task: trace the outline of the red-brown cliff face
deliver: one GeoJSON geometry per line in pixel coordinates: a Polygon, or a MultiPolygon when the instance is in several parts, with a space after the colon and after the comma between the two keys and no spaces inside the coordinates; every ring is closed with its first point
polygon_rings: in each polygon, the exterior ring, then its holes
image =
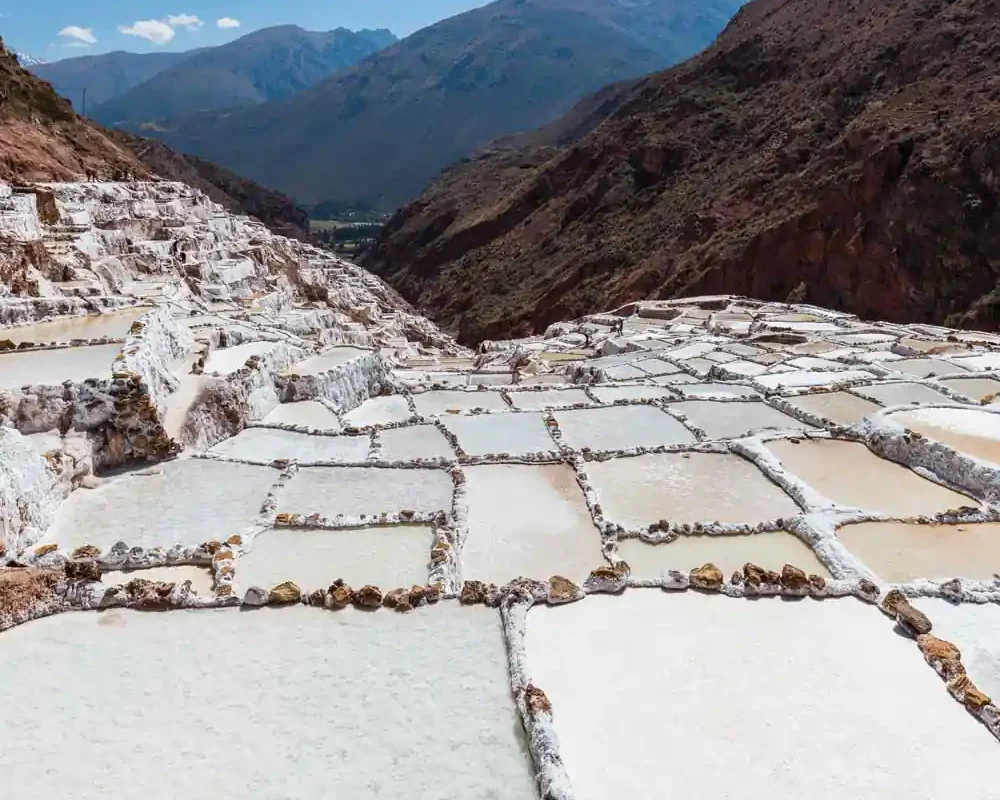
{"type": "Polygon", "coordinates": [[[440,322],[454,327],[466,342],[525,333],[556,320],[640,298],[730,292],[781,300],[794,293],[797,299],[891,320],[936,321],[996,328],[1000,320],[1000,2],[991,0],[754,0],[742,10],[709,50],[678,67],[585,101],[570,119],[453,167],[422,196],[395,216],[365,263],[440,322]]]}

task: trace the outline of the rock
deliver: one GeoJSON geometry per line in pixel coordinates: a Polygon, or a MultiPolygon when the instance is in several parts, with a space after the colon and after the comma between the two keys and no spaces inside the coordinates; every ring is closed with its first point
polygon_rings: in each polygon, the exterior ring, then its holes
{"type": "Polygon", "coordinates": [[[915,636],[925,634],[929,634],[932,629],[932,624],[925,614],[912,606],[909,602],[897,606],[896,617],[897,622],[907,631],[915,636]]]}
{"type": "Polygon", "coordinates": [[[233,586],[229,583],[224,583],[216,586],[215,591],[215,595],[219,597],[228,597],[234,594],[233,586]]]}
{"type": "Polygon", "coordinates": [[[65,572],[67,579],[71,580],[86,581],[100,581],[102,578],[102,570],[95,561],[91,560],[68,561],[65,566],[65,572]]]}
{"type": "Polygon", "coordinates": [[[71,557],[75,560],[95,559],[99,558],[101,554],[101,550],[95,546],[91,545],[84,545],[74,550],[71,557]]]}
{"type": "Polygon", "coordinates": [[[326,603],[326,592],[320,588],[311,592],[308,597],[308,605],[315,607],[324,607],[326,603]]]}
{"type": "Polygon", "coordinates": [[[899,608],[904,605],[909,605],[909,600],[899,589],[892,589],[884,596],[881,606],[882,610],[890,616],[895,618],[899,608]]]}
{"type": "Polygon", "coordinates": [[[34,550],[34,556],[37,558],[45,556],[58,550],[58,544],[46,544],[38,547],[34,550]]]}
{"type": "Polygon", "coordinates": [[[373,610],[381,607],[383,596],[381,590],[377,587],[373,585],[365,585],[354,593],[353,601],[356,606],[363,609],[373,610]]]}
{"type": "Polygon", "coordinates": [[[418,585],[413,585],[409,591],[409,595],[410,603],[413,607],[417,607],[426,603],[426,588],[418,585]]]}
{"type": "Polygon", "coordinates": [[[234,534],[227,539],[226,543],[232,546],[242,546],[243,542],[242,536],[238,534],[234,534]]]}
{"type": "Polygon", "coordinates": [[[436,604],[441,599],[441,589],[436,585],[430,585],[425,588],[425,598],[428,604],[436,604]]]}
{"type": "Polygon", "coordinates": [[[721,587],[724,581],[724,577],[720,569],[713,564],[709,563],[701,567],[693,569],[689,574],[691,587],[707,591],[718,591],[721,587]]]}
{"type": "Polygon", "coordinates": [[[493,583],[486,584],[483,603],[487,606],[493,608],[499,607],[502,595],[500,589],[493,583]]]}
{"type": "Polygon", "coordinates": [[[826,589],[826,580],[821,576],[814,574],[810,574],[808,580],[809,580],[810,590],[817,595],[825,593],[826,589]]]}
{"type": "Polygon", "coordinates": [[[336,609],[341,609],[353,603],[354,599],[354,593],[350,586],[346,585],[343,580],[339,579],[329,587],[330,606],[336,609]]]}
{"type": "Polygon", "coordinates": [[[286,581],[272,588],[268,598],[270,603],[277,604],[286,604],[297,603],[301,601],[302,595],[301,588],[292,581],[286,581]]]}
{"type": "Polygon", "coordinates": [[[268,604],[269,597],[269,593],[263,588],[255,586],[251,586],[247,590],[242,601],[242,605],[250,607],[262,607],[268,604]]]}
{"type": "Polygon", "coordinates": [[[222,543],[216,540],[213,540],[203,543],[200,548],[210,555],[213,555],[219,551],[222,547],[222,543]]]}
{"type": "Polygon", "coordinates": [[[782,586],[787,589],[793,591],[803,591],[809,588],[809,583],[806,573],[802,570],[789,564],[785,564],[782,569],[780,580],[782,586]]]}
{"type": "Polygon", "coordinates": [[[686,590],[690,587],[690,574],[676,570],[665,570],[661,576],[661,587],[665,590],[681,591],[686,590]]]}
{"type": "Polygon", "coordinates": [[[466,581],[463,585],[460,595],[460,602],[464,605],[470,605],[484,603],[486,595],[486,588],[485,584],[479,581],[466,581]]]}
{"type": "Polygon", "coordinates": [[[943,598],[955,602],[960,602],[963,591],[960,579],[956,578],[940,584],[939,589],[943,598]]]}
{"type": "Polygon", "coordinates": [[[948,682],[948,690],[971,710],[977,712],[986,706],[991,704],[991,698],[976,687],[972,680],[965,674],[959,674],[948,682]]]}
{"type": "Polygon", "coordinates": [[[627,587],[627,580],[630,573],[630,567],[626,562],[622,561],[612,566],[602,566],[593,570],[585,581],[583,588],[586,593],[607,593],[616,594],[621,592],[627,587]]]}
{"type": "Polygon", "coordinates": [[[131,607],[140,610],[165,610],[171,607],[170,596],[176,585],[176,583],[151,581],[141,578],[134,578],[124,587],[132,597],[131,607]]]}
{"type": "Polygon", "coordinates": [[[557,605],[570,603],[581,599],[586,596],[582,589],[567,578],[560,576],[553,576],[549,578],[547,594],[547,602],[551,605],[557,605]]]}
{"type": "Polygon", "coordinates": [[[862,578],[858,582],[855,588],[855,595],[866,602],[875,603],[878,599],[880,595],[880,589],[874,583],[867,579],[862,578]]]}
{"type": "Polygon", "coordinates": [[[552,706],[544,691],[529,682],[524,691],[525,703],[529,713],[533,717],[542,714],[552,714],[552,706]]]}
{"type": "Polygon", "coordinates": [[[917,643],[919,648],[925,657],[930,661],[942,661],[953,660],[960,661],[961,657],[961,652],[954,644],[929,634],[926,634],[917,636],[917,643]]]}
{"type": "Polygon", "coordinates": [[[407,605],[409,605],[409,597],[407,591],[401,588],[396,588],[385,593],[382,603],[385,607],[392,609],[396,609],[405,595],[407,605]]]}
{"type": "Polygon", "coordinates": [[[431,551],[431,562],[433,566],[439,566],[447,562],[452,551],[451,545],[447,542],[440,541],[434,544],[431,551]]]}

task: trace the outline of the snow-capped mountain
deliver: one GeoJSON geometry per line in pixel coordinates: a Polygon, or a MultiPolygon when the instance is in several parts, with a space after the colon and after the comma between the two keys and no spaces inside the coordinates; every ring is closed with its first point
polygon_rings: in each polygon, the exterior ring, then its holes
{"type": "Polygon", "coordinates": [[[44,60],[36,58],[27,53],[14,51],[14,54],[21,66],[27,68],[47,63],[44,60]]]}

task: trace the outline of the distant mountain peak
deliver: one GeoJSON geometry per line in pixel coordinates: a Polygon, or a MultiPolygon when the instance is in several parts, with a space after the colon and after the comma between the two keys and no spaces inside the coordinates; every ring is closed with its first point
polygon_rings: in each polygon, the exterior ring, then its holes
{"type": "Polygon", "coordinates": [[[24,52],[14,51],[14,56],[22,67],[28,68],[45,64],[47,62],[24,52]]]}

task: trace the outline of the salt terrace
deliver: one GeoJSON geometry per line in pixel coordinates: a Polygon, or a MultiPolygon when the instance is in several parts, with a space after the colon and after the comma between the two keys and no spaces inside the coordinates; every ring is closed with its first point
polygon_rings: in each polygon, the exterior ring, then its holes
{"type": "Polygon", "coordinates": [[[0,187],[0,467],[0,670],[0,773],[13,792],[59,797],[106,793],[151,797],[313,797],[332,788],[349,797],[475,798],[742,797],[1000,797],[1000,711],[989,696],[1000,691],[1000,415],[1000,339],[991,334],[865,321],[841,312],[727,296],[641,302],[552,326],[542,336],[462,348],[372,276],[318,248],[276,237],[251,219],[233,217],[182,184],[90,184],[0,187]]]}

